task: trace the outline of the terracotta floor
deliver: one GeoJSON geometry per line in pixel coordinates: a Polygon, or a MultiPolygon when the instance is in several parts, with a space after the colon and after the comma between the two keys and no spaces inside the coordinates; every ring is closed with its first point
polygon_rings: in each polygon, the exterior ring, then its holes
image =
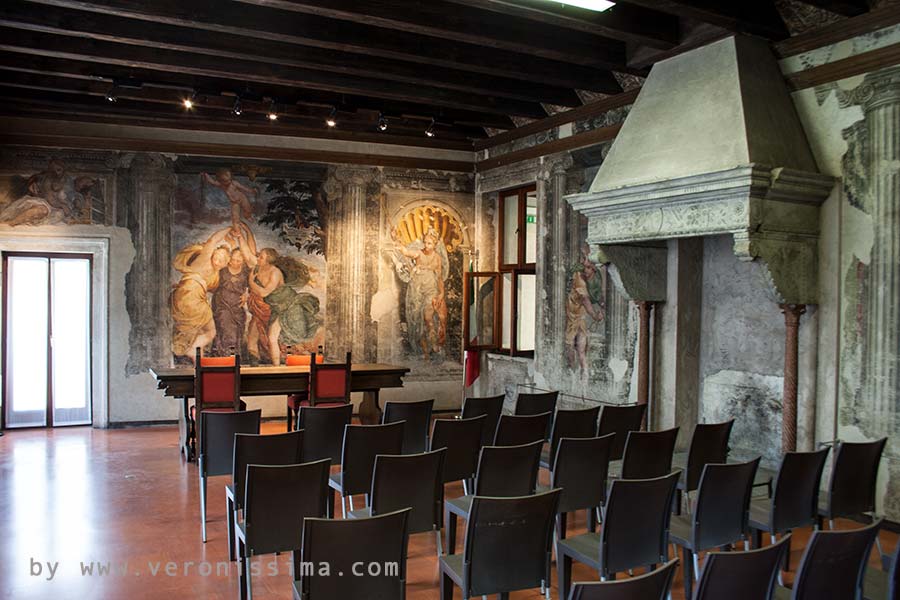
{"type": "MultiPolygon", "coordinates": [[[[200,542],[197,468],[180,460],[174,426],[125,430],[97,430],[78,428],[50,430],[8,431],[0,440],[0,592],[4,598],[116,599],[163,598],[237,598],[237,572],[227,561],[223,477],[210,485],[209,542],[200,542]],[[82,575],[82,566],[94,562],[94,575],[82,575]],[[98,564],[111,570],[99,575],[98,564]]],[[[412,600],[438,599],[438,575],[433,534],[418,534],[410,538],[407,595],[412,600]]],[[[253,578],[256,598],[291,598],[291,584],[286,569],[287,556],[257,558],[264,562],[260,577],[253,578]]],[[[573,580],[596,580],[594,572],[575,564],[573,580]]],[[[263,425],[264,433],[283,431],[283,424],[272,422],[263,425]]],[[[538,590],[512,594],[512,598],[541,598],[538,590]]],[[[886,548],[893,548],[897,535],[882,533],[886,548]]],[[[680,574],[675,583],[673,598],[683,599],[680,574]]],[[[803,549],[794,543],[793,566],[798,562],[803,549]]],[[[584,530],[584,514],[577,517],[573,527],[584,530]]],[[[448,497],[461,494],[461,486],[448,488],[448,497]]],[[[809,532],[799,532],[804,543],[809,532]]],[[[557,598],[554,576],[553,598],[557,598]]]]}

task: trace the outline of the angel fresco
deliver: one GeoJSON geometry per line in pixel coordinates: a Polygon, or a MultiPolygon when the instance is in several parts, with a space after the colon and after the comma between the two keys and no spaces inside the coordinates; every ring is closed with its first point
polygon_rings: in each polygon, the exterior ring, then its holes
{"type": "Polygon", "coordinates": [[[429,228],[424,234],[421,240],[416,240],[405,246],[400,240],[396,228],[391,231],[393,246],[392,260],[399,277],[407,286],[405,307],[409,340],[414,352],[420,351],[426,361],[434,355],[442,354],[447,334],[447,323],[448,317],[445,284],[449,274],[449,259],[445,246],[441,243],[440,236],[434,228],[429,228]]]}
{"type": "Polygon", "coordinates": [[[590,249],[584,246],[573,272],[571,283],[566,300],[566,323],[564,340],[568,367],[574,369],[578,366],[585,375],[588,371],[587,358],[587,349],[588,335],[593,325],[604,321],[606,308],[605,302],[607,283],[606,265],[598,265],[589,257],[590,249]]]}
{"type": "Polygon", "coordinates": [[[0,189],[0,222],[11,226],[30,225],[53,225],[90,222],[91,201],[97,180],[87,176],[72,177],[67,171],[64,162],[52,158],[45,170],[34,174],[29,177],[14,176],[8,179],[4,189],[0,189]]]}

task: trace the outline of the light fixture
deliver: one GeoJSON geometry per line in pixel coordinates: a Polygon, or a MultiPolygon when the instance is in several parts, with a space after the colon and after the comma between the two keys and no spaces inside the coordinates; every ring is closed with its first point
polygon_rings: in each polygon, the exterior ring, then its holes
{"type": "Polygon", "coordinates": [[[384,113],[379,113],[379,116],[377,126],[378,130],[382,132],[388,130],[388,123],[387,118],[382,114],[384,113]]]}
{"type": "Polygon", "coordinates": [[[435,137],[435,133],[434,129],[435,123],[433,117],[429,125],[425,131],[425,135],[428,137],[435,137]]]}
{"type": "Polygon", "coordinates": [[[240,96],[236,96],[232,111],[235,116],[240,116],[242,113],[242,106],[240,96]]]}
{"type": "Polygon", "coordinates": [[[185,97],[182,101],[183,105],[185,109],[190,110],[194,108],[196,104],[197,97],[197,93],[194,90],[189,97],[185,97]]]}
{"type": "Polygon", "coordinates": [[[276,121],[278,119],[278,115],[276,103],[275,103],[274,99],[270,102],[270,107],[267,116],[268,120],[272,121],[276,121]]]}
{"type": "Polygon", "coordinates": [[[567,0],[563,1],[557,0],[551,0],[555,4],[557,4],[573,6],[597,12],[602,12],[612,8],[616,3],[608,0],[567,0]]]}
{"type": "Polygon", "coordinates": [[[107,93],[105,97],[107,101],[111,103],[115,103],[118,99],[118,98],[115,92],[117,86],[113,85],[107,93]]]}
{"type": "Polygon", "coordinates": [[[328,117],[326,118],[325,122],[328,127],[335,127],[337,124],[336,116],[337,112],[336,107],[332,107],[328,117]]]}

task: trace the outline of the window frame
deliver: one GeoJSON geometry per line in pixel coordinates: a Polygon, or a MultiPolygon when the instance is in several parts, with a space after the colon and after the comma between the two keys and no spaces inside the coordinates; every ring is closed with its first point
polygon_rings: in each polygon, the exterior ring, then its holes
{"type": "MultiPolygon", "coordinates": [[[[537,191],[536,183],[499,192],[498,205],[498,258],[499,272],[508,271],[519,268],[535,268],[536,262],[527,263],[525,258],[527,237],[526,229],[527,207],[527,201],[528,193],[537,191]],[[517,239],[517,259],[515,263],[504,263],[505,229],[506,202],[507,198],[511,198],[515,193],[518,204],[516,233],[517,239]]],[[[537,244],[537,232],[535,232],[535,243],[537,244]]],[[[535,262],[537,253],[535,251],[535,262]]]]}

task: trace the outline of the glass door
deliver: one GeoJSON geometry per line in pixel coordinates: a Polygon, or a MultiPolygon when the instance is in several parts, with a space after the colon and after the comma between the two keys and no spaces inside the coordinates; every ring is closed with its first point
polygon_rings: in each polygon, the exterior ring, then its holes
{"type": "Polygon", "coordinates": [[[91,365],[90,350],[91,260],[79,255],[12,254],[4,255],[4,384],[3,389],[5,428],[91,424],[91,365]]]}

